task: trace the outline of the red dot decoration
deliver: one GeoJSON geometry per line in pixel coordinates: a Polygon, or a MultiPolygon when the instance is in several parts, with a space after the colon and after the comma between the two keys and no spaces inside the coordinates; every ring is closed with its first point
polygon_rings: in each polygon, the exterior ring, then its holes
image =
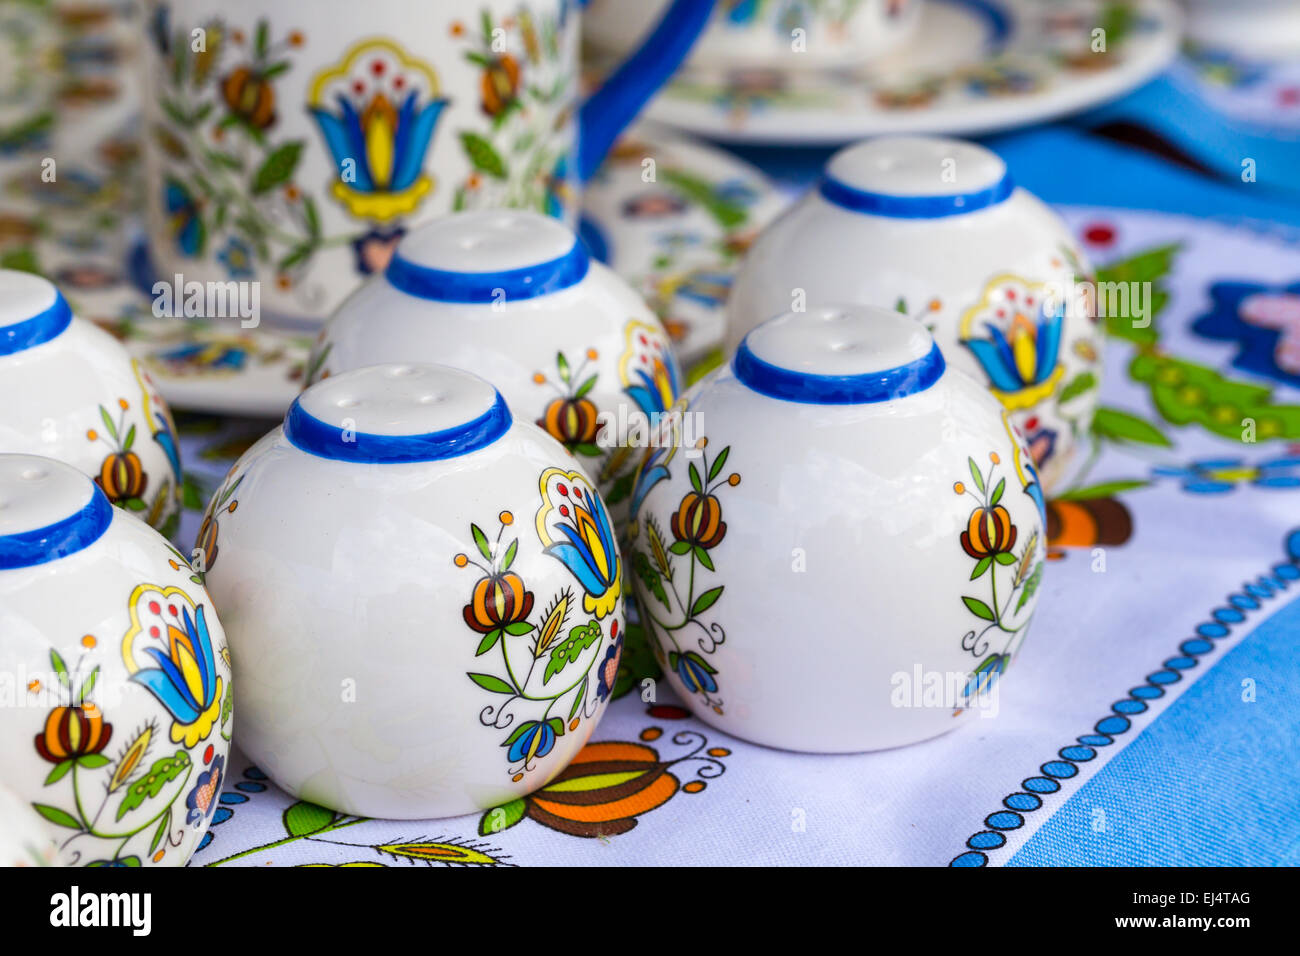
{"type": "Polygon", "coordinates": [[[1087,227],[1083,234],[1086,241],[1093,245],[1108,245],[1115,240],[1116,234],[1114,227],[1104,223],[1096,223],[1087,227]]]}

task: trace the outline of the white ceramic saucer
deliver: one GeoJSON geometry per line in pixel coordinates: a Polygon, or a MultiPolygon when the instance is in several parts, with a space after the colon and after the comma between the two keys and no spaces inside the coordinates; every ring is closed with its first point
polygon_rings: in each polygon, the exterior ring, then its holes
{"type": "Polygon", "coordinates": [[[725,142],[834,145],[881,134],[916,132],[973,135],[1035,123],[1093,106],[1137,87],[1167,65],[1177,53],[1181,18],[1169,0],[1140,0],[1127,4],[1094,0],[926,0],[920,24],[906,46],[862,67],[799,70],[686,68],[648,106],[646,118],[725,142]],[[1106,53],[1091,52],[1094,29],[1106,30],[1106,53]]]}

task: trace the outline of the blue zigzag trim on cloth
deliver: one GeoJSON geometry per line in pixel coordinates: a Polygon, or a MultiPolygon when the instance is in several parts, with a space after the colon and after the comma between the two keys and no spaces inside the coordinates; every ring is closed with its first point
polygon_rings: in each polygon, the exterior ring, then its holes
{"type": "Polygon", "coordinates": [[[1180,643],[1177,655],[1165,660],[1160,669],[1146,676],[1145,681],[1111,706],[1112,713],[1098,721],[1091,733],[1078,736],[1075,743],[1061,748],[1055,757],[1040,766],[1040,775],[1025,778],[1021,789],[1004,797],[1003,808],[984,818],[985,828],[971,835],[966,842],[967,850],[950,860],[949,867],[981,867],[989,864],[988,854],[1005,846],[1005,833],[1023,827],[1027,815],[1043,808],[1044,797],[1062,790],[1062,782],[1077,777],[1080,765],[1097,757],[1097,748],[1108,746],[1133,728],[1132,719],[1148,710],[1148,701],[1164,696],[1164,687],[1182,680],[1182,671],[1196,667],[1200,657],[1209,653],[1239,625],[1292,584],[1300,581],[1300,527],[1288,534],[1284,545],[1289,561],[1272,566],[1253,583],[1246,583],[1240,592],[1229,595],[1224,606],[1211,610],[1206,621],[1194,627],[1194,635],[1180,643]]]}

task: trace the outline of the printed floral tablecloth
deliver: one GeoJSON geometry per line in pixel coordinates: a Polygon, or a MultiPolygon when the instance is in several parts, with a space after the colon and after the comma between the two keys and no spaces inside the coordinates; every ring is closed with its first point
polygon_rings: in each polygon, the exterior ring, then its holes
{"type": "MultiPolygon", "coordinates": [[[[1151,282],[1156,316],[1144,330],[1119,317],[1110,323],[1095,450],[1068,490],[1049,503],[1051,563],[1030,638],[1005,682],[997,716],[916,747],[861,756],[815,757],[764,749],[717,732],[693,718],[660,682],[654,700],[643,700],[640,679],[655,672],[652,657],[630,645],[610,710],[580,759],[544,789],[521,801],[471,817],[423,822],[360,820],[292,801],[238,754],[232,761],[209,837],[191,865],[604,864],[783,863],[821,864],[1300,863],[1299,769],[1292,752],[1300,709],[1300,370],[1289,348],[1300,298],[1300,262],[1292,238],[1177,215],[1093,207],[1064,207],[1063,213],[1106,278],[1151,282]],[[1254,421],[1253,441],[1243,441],[1243,421],[1254,421]]],[[[260,422],[183,417],[178,427],[196,502],[217,485],[229,460],[266,427],[260,422]]],[[[198,514],[189,512],[180,539],[197,532],[198,514]]]]}
{"type": "MultiPolygon", "coordinates": [[[[1058,204],[1104,280],[1150,282],[1153,321],[1142,328],[1120,313],[1106,322],[1106,354],[1100,392],[1093,448],[1066,489],[1048,504],[1050,562],[1033,631],[1002,686],[996,714],[921,745],[873,754],[821,757],[769,750],[727,736],[694,719],[656,676],[654,660],[630,633],[610,711],[579,758],[545,788],[522,800],[462,818],[418,822],[358,819],[291,799],[237,752],[228,763],[212,825],[191,865],[892,864],[1300,864],[1300,763],[1294,759],[1300,704],[1300,212],[1055,129],[996,142],[1021,182],[1058,204]]],[[[103,239],[122,230],[122,210],[131,208],[132,138],[110,124],[94,127],[93,169],[71,162],[40,196],[6,196],[0,211],[0,264],[44,270],[65,287],[81,313],[112,328],[128,291],[123,249],[103,239]]],[[[202,508],[235,457],[273,423],[248,419],[180,414],[186,510],[175,542],[186,551],[199,533],[202,508]]],[[[86,75],[65,107],[104,99],[98,75],[86,75]]],[[[83,62],[95,66],[100,47],[86,40],[83,62]]],[[[861,628],[871,629],[870,602],[863,601],[861,628]]]]}

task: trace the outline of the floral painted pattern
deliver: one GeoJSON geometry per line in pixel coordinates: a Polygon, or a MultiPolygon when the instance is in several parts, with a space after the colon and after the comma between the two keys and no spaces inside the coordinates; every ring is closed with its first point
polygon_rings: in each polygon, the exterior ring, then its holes
{"type": "Polygon", "coordinates": [[[1199,459],[1184,466],[1157,466],[1151,471],[1155,477],[1178,479],[1184,491],[1196,494],[1224,494],[1244,485],[1267,489],[1300,489],[1300,455],[1292,454],[1276,457],[1253,463],[1237,457],[1199,459]]]}
{"type": "MultiPolygon", "coordinates": [[[[667,520],[646,511],[635,513],[631,536],[641,618],[652,639],[661,666],[675,675],[687,693],[698,696],[717,713],[723,713],[718,671],[710,658],[725,641],[725,629],[708,613],[724,595],[724,585],[707,586],[707,576],[717,571],[711,553],[723,541],[727,530],[719,491],[740,485],[740,473],[725,471],[731,448],[725,447],[709,458],[706,439],[701,438],[696,447],[698,459],[686,462],[691,487],[667,520]]],[[[646,458],[634,497],[634,507],[639,507],[649,487],[668,476],[668,448],[660,447],[646,458]]]]}
{"type": "Polygon", "coordinates": [[[962,316],[962,343],[972,352],[991,384],[993,393],[1007,409],[1016,410],[1032,407],[1047,398],[1057,387],[1066,369],[1059,359],[1062,342],[1063,310],[1049,311],[1042,285],[1007,275],[996,277],[986,287],[983,298],[962,316]]]}
{"type": "Polygon", "coordinates": [[[295,184],[294,179],[306,142],[277,136],[278,120],[284,108],[279,84],[294,67],[294,53],[308,42],[299,29],[273,36],[268,20],[260,20],[248,30],[216,18],[203,24],[203,49],[193,50],[189,26],[172,25],[169,6],[158,5],[151,27],[154,44],[163,65],[157,98],[160,118],[149,131],[168,161],[161,202],[178,253],[190,257],[203,257],[212,247],[232,278],[250,275],[256,266],[275,269],[279,286],[290,289],[299,273],[324,242],[315,201],[295,184]]]}
{"type": "Polygon", "coordinates": [[[337,65],[331,66],[315,78],[310,91],[308,109],[318,125],[340,176],[331,186],[333,195],[354,217],[384,223],[414,212],[435,184],[423,168],[440,119],[449,100],[439,95],[438,79],[430,67],[409,56],[398,44],[388,40],[367,40],[352,47],[337,65]]]}
{"type": "Polygon", "coordinates": [[[233,514],[237,509],[239,502],[235,496],[239,486],[243,479],[243,475],[234,475],[233,470],[217,493],[213,497],[204,513],[194,546],[194,557],[199,566],[201,576],[213,568],[218,558],[220,521],[224,515],[233,514]]]}
{"type": "Polygon", "coordinates": [[[560,4],[559,14],[541,13],[522,3],[512,14],[498,19],[484,8],[475,22],[454,21],[449,28],[453,38],[465,42],[464,59],[480,70],[478,112],[489,120],[488,129],[461,129],[457,136],[472,171],[455,189],[453,210],[501,207],[526,208],[563,219],[570,214],[577,200],[569,153],[574,118],[569,106],[574,94],[574,76],[563,65],[573,41],[568,2],[560,4]]]}
{"type": "MultiPolygon", "coordinates": [[[[33,803],[35,811],[64,834],[58,846],[63,859],[79,865],[135,867],[163,861],[172,851],[191,845],[186,832],[209,821],[221,786],[231,709],[229,696],[219,699],[225,680],[216,673],[218,659],[228,673],[229,662],[216,652],[205,623],[205,610],[180,588],[141,584],[130,600],[159,598],[169,604],[166,612],[160,605],[155,620],[176,609],[178,625],[164,636],[161,626],[151,624],[145,633],[133,626],[122,641],[121,654],[134,678],[149,689],[161,706],[159,711],[176,719],[169,734],[154,716],[133,727],[111,718],[111,702],[102,705],[96,700],[105,644],[92,633],[81,637],[82,656],[69,664],[56,649],[49,653],[59,703],[48,711],[32,745],[50,768],[43,785],[50,795],[33,803]],[[208,714],[198,715],[196,696],[216,701],[208,714]],[[139,667],[137,655],[152,665],[139,667]]],[[[37,679],[27,686],[29,693],[45,692],[37,679]]]]}
{"type": "Polygon", "coordinates": [[[208,629],[205,606],[194,604],[182,589],[142,584],[132,593],[130,600],[131,627],[123,640],[122,655],[133,680],[143,686],[158,699],[173,719],[169,733],[171,740],[192,749],[198,741],[208,737],[221,712],[224,681],[217,671],[213,643],[208,629]]]}
{"type": "Polygon", "coordinates": [[[544,554],[560,562],[570,573],[575,585],[558,589],[542,604],[515,566],[521,539],[511,511],[500,511],[492,538],[477,523],[469,525],[475,553],[454,555],[455,567],[476,569],[479,575],[462,610],[463,623],[479,638],[474,657],[482,659],[484,668],[466,675],[484,691],[500,696],[481,710],[480,723],[508,733],[501,742],[511,779],[517,783],[553,750],[560,737],[574,731],[608,699],[618,674],[624,638],[621,597],[622,567],[611,524],[602,503],[583,474],[553,468],[545,471],[538,482],[542,501],[534,526],[544,554]]]}
{"type": "Polygon", "coordinates": [[[106,446],[108,450],[96,471],[93,479],[112,504],[134,513],[165,534],[173,533],[178,520],[179,494],[182,478],[174,425],[169,411],[138,362],[133,360],[132,369],[141,391],[141,400],[138,407],[125,397],[118,398],[113,406],[98,406],[98,419],[85,432],[86,441],[106,446]],[[167,467],[165,472],[150,474],[141,457],[141,441],[151,440],[163,454],[167,467]]]}
{"type": "Polygon", "coordinates": [[[704,735],[696,731],[680,731],[672,736],[672,744],[689,748],[684,754],[665,760],[651,744],[663,735],[662,729],[654,725],[642,731],[638,742],[613,741],[588,743],[565,769],[542,789],[486,812],[479,821],[479,834],[488,838],[527,819],[561,833],[584,838],[603,838],[625,833],[637,827],[638,817],[665,804],[679,792],[698,793],[704,790],[708,781],[726,772],[722,759],[730,755],[728,748],[710,747],[704,735]],[[693,763],[696,768],[696,779],[683,783],[681,769],[693,763]]]}
{"type": "Polygon", "coordinates": [[[1300,385],[1300,281],[1282,287],[1253,282],[1218,282],[1209,287],[1212,308],[1193,322],[1192,331],[1211,339],[1237,342],[1239,351],[1232,362],[1236,368],[1296,387],[1300,385]]]}
{"type": "Polygon", "coordinates": [[[1006,477],[999,472],[1003,462],[997,453],[989,452],[987,470],[972,458],[968,459],[970,485],[960,479],[952,487],[957,495],[970,497],[975,502],[958,540],[962,549],[974,562],[969,581],[987,583],[987,596],[966,594],[960,600],[978,623],[962,637],[962,649],[980,661],[969,676],[961,697],[968,702],[990,691],[995,681],[1006,670],[1023,639],[1034,609],[1033,599],[1040,585],[1044,567],[1043,543],[1036,529],[1023,541],[1019,529],[1013,522],[1004,500],[1008,490],[1006,477]],[[999,580],[1003,589],[999,597],[999,580]]]}
{"type": "Polygon", "coordinates": [[[604,453],[597,443],[599,428],[599,410],[589,396],[599,380],[599,373],[588,374],[588,363],[595,361],[600,356],[594,348],[587,348],[584,353],[584,362],[574,368],[562,350],[556,354],[556,374],[557,384],[541,371],[534,374],[534,383],[540,386],[548,386],[558,393],[547,405],[537,424],[572,452],[587,457],[598,457],[604,453]]]}

